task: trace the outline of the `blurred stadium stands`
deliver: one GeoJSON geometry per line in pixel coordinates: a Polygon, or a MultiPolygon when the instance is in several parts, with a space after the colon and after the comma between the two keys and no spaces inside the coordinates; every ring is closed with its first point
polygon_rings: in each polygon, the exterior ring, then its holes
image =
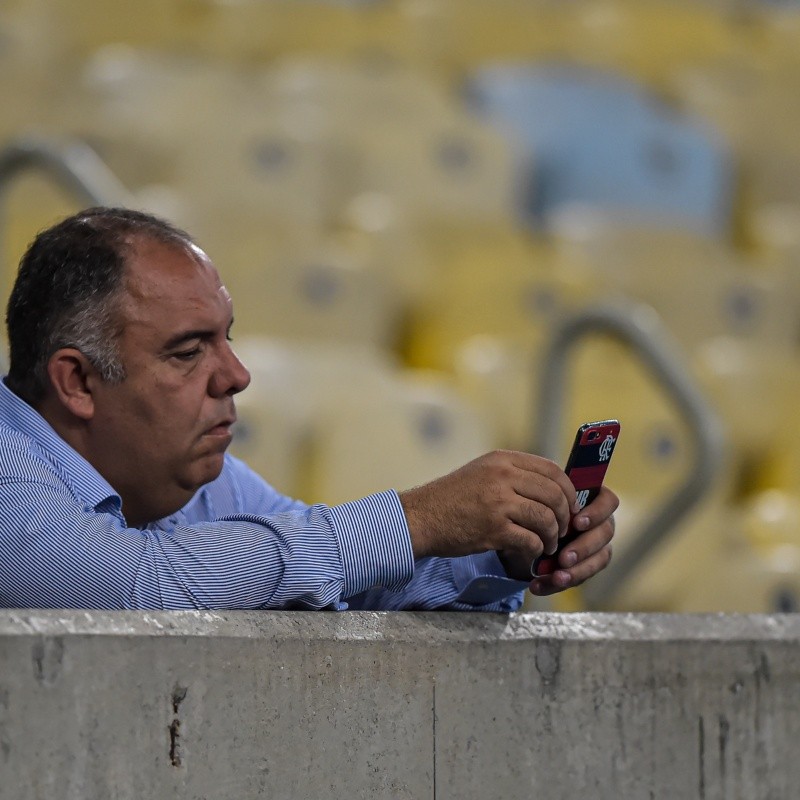
{"type": "MultiPolygon", "coordinates": [[[[388,485],[411,486],[492,447],[529,448],[536,440],[543,351],[565,316],[609,304],[646,303],[655,310],[680,347],[681,362],[723,423],[726,459],[708,492],[607,604],[611,608],[680,611],[800,609],[800,421],[793,405],[800,392],[800,3],[735,0],[156,0],[114,7],[96,0],[0,0],[0,150],[33,134],[53,143],[87,142],[130,192],[131,202],[185,226],[210,253],[235,297],[238,339],[255,378],[241,402],[236,450],[285,492],[334,503],[388,485]]],[[[562,442],[581,421],[616,416],[623,421],[623,439],[607,478],[624,500],[618,519],[618,550],[636,535],[642,515],[686,474],[696,444],[672,399],[626,346],[600,336],[588,339],[573,360],[562,442]]],[[[2,179],[0,292],[7,296],[19,256],[37,230],[85,204],[44,170],[30,169],[2,179]]],[[[583,596],[577,590],[553,600],[555,608],[581,608],[583,596]]]]}

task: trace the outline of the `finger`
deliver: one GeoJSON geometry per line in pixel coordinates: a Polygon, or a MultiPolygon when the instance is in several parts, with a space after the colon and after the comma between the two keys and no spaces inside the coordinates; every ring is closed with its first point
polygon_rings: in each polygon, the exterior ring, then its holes
{"type": "Polygon", "coordinates": [[[614,517],[610,517],[594,528],[575,537],[563,550],[559,555],[558,562],[560,567],[568,569],[592,556],[612,541],[615,533],[614,517]]]}
{"type": "Polygon", "coordinates": [[[514,563],[525,564],[528,570],[531,561],[544,553],[544,545],[541,537],[526,527],[508,520],[501,535],[503,545],[497,549],[513,555],[514,563]]]}
{"type": "Polygon", "coordinates": [[[565,532],[568,524],[569,517],[567,513],[567,523],[564,522],[563,507],[558,513],[546,503],[530,501],[522,499],[509,511],[509,516],[516,525],[534,534],[540,539],[544,553],[550,555],[556,552],[560,536],[565,532]]]}
{"type": "Polygon", "coordinates": [[[559,483],[544,475],[520,470],[517,475],[512,487],[517,495],[527,501],[517,507],[515,521],[520,524],[542,533],[548,537],[553,536],[555,541],[566,533],[569,527],[573,510],[570,506],[570,500],[559,483]],[[555,529],[551,531],[551,517],[555,524],[555,529]],[[541,529],[535,526],[545,524],[541,529]]]}
{"type": "Polygon", "coordinates": [[[612,549],[610,544],[569,570],[560,569],[548,576],[538,578],[531,582],[530,589],[532,593],[538,596],[548,596],[580,585],[603,569],[609,564],[612,554],[612,549]]]}
{"type": "Polygon", "coordinates": [[[510,455],[512,464],[527,473],[535,473],[541,475],[557,484],[567,499],[569,507],[576,513],[579,509],[577,503],[577,493],[573,484],[560,466],[551,460],[525,452],[513,451],[510,455]]]}

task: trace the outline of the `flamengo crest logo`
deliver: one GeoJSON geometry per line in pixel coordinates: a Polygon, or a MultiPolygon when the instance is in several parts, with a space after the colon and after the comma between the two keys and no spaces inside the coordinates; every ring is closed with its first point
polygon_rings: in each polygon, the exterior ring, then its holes
{"type": "Polygon", "coordinates": [[[616,439],[609,433],[601,444],[599,450],[599,457],[600,461],[606,461],[610,458],[616,439]]]}

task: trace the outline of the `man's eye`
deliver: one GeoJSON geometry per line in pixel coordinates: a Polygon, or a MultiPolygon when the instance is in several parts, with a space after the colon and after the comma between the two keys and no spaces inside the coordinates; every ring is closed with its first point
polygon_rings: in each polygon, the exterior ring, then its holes
{"type": "Polygon", "coordinates": [[[200,348],[195,348],[190,350],[173,353],[172,357],[181,361],[190,361],[196,357],[200,352],[200,348]]]}

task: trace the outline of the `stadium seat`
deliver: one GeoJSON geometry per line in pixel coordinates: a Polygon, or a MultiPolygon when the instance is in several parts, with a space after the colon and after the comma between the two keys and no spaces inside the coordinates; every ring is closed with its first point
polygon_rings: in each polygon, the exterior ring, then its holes
{"type": "Polygon", "coordinates": [[[792,494],[800,490],[800,423],[796,411],[797,385],[797,366],[795,372],[788,375],[784,389],[778,397],[785,402],[776,405],[774,415],[772,400],[759,406],[757,420],[767,418],[769,427],[769,436],[765,436],[761,442],[760,458],[751,475],[751,488],[755,490],[778,490],[792,494]]]}
{"type": "Polygon", "coordinates": [[[382,192],[395,199],[412,214],[417,224],[423,228],[434,227],[438,220],[452,221],[467,226],[476,223],[499,222],[515,219],[520,202],[519,177],[522,173],[524,160],[501,134],[484,123],[466,114],[454,111],[436,119],[424,122],[413,130],[403,127],[378,132],[375,128],[367,135],[358,137],[361,148],[361,190],[382,192]]]}
{"type": "Polygon", "coordinates": [[[305,113],[332,136],[352,145],[352,171],[344,177],[354,194],[377,191],[388,195],[423,222],[430,217],[504,217],[514,212],[517,175],[520,171],[517,155],[506,139],[489,126],[462,111],[457,100],[429,76],[413,69],[367,60],[286,59],[267,72],[264,84],[276,104],[282,104],[289,114],[305,113]]]}
{"type": "Polygon", "coordinates": [[[795,132],[800,116],[796,88],[797,67],[778,60],[753,56],[749,58],[725,59],[676,71],[671,80],[670,91],[679,107],[706,120],[723,133],[736,160],[739,177],[739,185],[736,198],[740,238],[747,244],[753,235],[751,217],[759,213],[761,208],[773,204],[795,204],[800,202],[800,169],[798,165],[798,146],[795,132]]]}
{"type": "MultiPolygon", "coordinates": [[[[647,612],[675,612],[689,609],[685,595],[700,583],[718,586],[726,577],[718,568],[718,555],[726,551],[736,519],[735,511],[732,510],[724,483],[720,484],[681,520],[657,543],[629,577],[614,586],[613,593],[603,605],[601,610],[647,612]]],[[[641,532],[654,498],[621,494],[619,509],[616,514],[615,556],[609,569],[609,575],[613,580],[613,570],[625,548],[641,532]]]]}
{"type": "Polygon", "coordinates": [[[446,473],[492,448],[491,437],[480,416],[454,389],[449,381],[438,375],[427,375],[419,371],[408,371],[383,384],[353,386],[344,401],[324,423],[317,439],[311,470],[313,498],[327,502],[341,502],[388,488],[406,489],[446,473]]]}
{"type": "Polygon", "coordinates": [[[740,46],[739,26],[734,10],[721,4],[674,0],[585,0],[577,3],[565,4],[564,14],[568,19],[563,53],[572,60],[597,67],[620,70],[655,88],[662,87],[676,68],[738,53],[740,46]]]}
{"type": "MultiPolygon", "coordinates": [[[[567,383],[566,402],[562,417],[563,462],[577,427],[586,421],[616,418],[622,423],[619,446],[607,474],[608,483],[618,492],[644,508],[651,507],[679,484],[685,477],[690,467],[693,449],[685,423],[665,389],[656,382],[647,369],[626,346],[603,337],[596,337],[585,341],[574,353],[568,366],[570,370],[567,383]]],[[[547,380],[548,376],[541,373],[537,376],[539,381],[547,380]]]]}
{"type": "Polygon", "coordinates": [[[204,55],[240,64],[271,61],[286,54],[347,54],[358,51],[363,37],[363,10],[355,3],[331,2],[327,0],[305,0],[300,5],[292,0],[238,0],[232,3],[225,0],[186,0],[175,4],[175,19],[177,23],[168,33],[170,48],[199,51],[204,55]]]}
{"type": "Polygon", "coordinates": [[[269,483],[284,494],[295,497],[300,496],[304,488],[304,468],[311,437],[311,416],[302,395],[293,390],[290,369],[275,365],[273,386],[265,386],[263,380],[257,380],[236,400],[237,420],[233,430],[234,436],[230,452],[243,460],[269,483]]]}
{"type": "Polygon", "coordinates": [[[427,240],[431,249],[430,258],[434,268],[427,294],[420,302],[411,319],[407,356],[413,366],[452,369],[456,352],[464,341],[476,335],[510,336],[525,345],[540,344],[555,319],[594,296],[596,286],[578,258],[572,260],[554,249],[547,240],[529,235],[510,224],[493,225],[475,225],[470,229],[460,229],[456,234],[450,226],[442,226],[439,232],[429,230],[427,240]]]}
{"type": "Polygon", "coordinates": [[[229,66],[175,53],[164,53],[117,43],[103,45],[82,60],[75,82],[68,82],[54,106],[60,129],[87,140],[131,190],[149,184],[172,184],[176,179],[175,169],[187,144],[204,145],[206,159],[227,120],[241,117],[241,80],[229,66]]]}
{"type": "Polygon", "coordinates": [[[482,419],[442,375],[401,368],[386,352],[369,346],[314,342],[293,342],[248,336],[236,344],[239,355],[251,371],[253,382],[237,404],[244,430],[237,434],[232,452],[247,458],[268,480],[285,481],[292,493],[312,501],[341,502],[388,488],[403,489],[438,476],[490,449],[492,444],[482,419]],[[287,429],[279,432],[273,449],[271,443],[285,411],[288,421],[287,429]]]}
{"type": "Polygon", "coordinates": [[[58,62],[58,52],[51,39],[46,10],[41,4],[29,3],[19,1],[0,3],[0,95],[3,99],[3,113],[0,117],[0,144],[31,129],[42,127],[51,121],[50,109],[58,93],[58,88],[53,82],[54,67],[58,62]]]}
{"type": "Polygon", "coordinates": [[[465,71],[489,59],[508,58],[538,58],[559,52],[568,33],[565,29],[570,23],[563,12],[564,4],[553,0],[495,0],[490,4],[477,0],[436,0],[432,2],[420,2],[413,0],[396,0],[388,3],[376,3],[372,16],[382,13],[380,43],[385,51],[410,63],[421,65],[427,71],[449,81],[460,77],[465,71]]]}
{"type": "Polygon", "coordinates": [[[580,205],[617,212],[639,220],[670,222],[693,230],[724,235],[731,229],[730,195],[733,177],[730,158],[721,140],[711,128],[688,114],[677,114],[644,89],[619,75],[563,64],[538,65],[498,63],[474,70],[466,85],[466,95],[475,111],[523,144],[534,168],[523,212],[532,225],[547,226],[551,216],[566,206],[580,205]]]}
{"type": "MultiPolygon", "coordinates": [[[[315,241],[309,237],[309,241],[287,246],[265,240],[266,246],[243,255],[224,270],[226,284],[234,300],[237,330],[245,334],[372,344],[387,348],[397,346],[404,310],[404,298],[369,248],[362,250],[337,240],[315,241]]],[[[226,260],[232,254],[226,250],[226,260]]]]}
{"type": "Polygon", "coordinates": [[[266,479],[284,492],[307,500],[313,488],[310,472],[311,459],[320,433],[357,391],[375,392],[374,386],[392,382],[399,368],[397,362],[386,351],[361,343],[344,343],[327,340],[294,341],[275,337],[245,336],[235,338],[235,350],[252,374],[250,387],[237,398],[238,417],[232,452],[243,458],[266,479]]]}
{"type": "Polygon", "coordinates": [[[718,240],[671,229],[626,228],[612,225],[591,227],[585,220],[583,229],[574,221],[562,225],[568,248],[577,246],[580,254],[595,265],[595,280],[652,306],[681,347],[694,379],[723,420],[731,447],[729,467],[740,484],[737,491],[749,491],[760,481],[758,475],[777,435],[792,413],[800,383],[800,354],[798,350],[798,320],[800,316],[796,272],[787,268],[765,268],[718,240]]]}
{"type": "MultiPolygon", "coordinates": [[[[796,519],[797,499],[788,504],[779,502],[776,511],[774,499],[759,498],[753,503],[737,506],[717,496],[676,530],[620,589],[608,605],[608,610],[686,613],[772,613],[800,611],[800,543],[796,519]]],[[[621,519],[618,524],[618,553],[624,546],[624,529],[621,519]]]]}
{"type": "Polygon", "coordinates": [[[795,347],[797,342],[797,316],[800,305],[796,278],[788,271],[760,269],[723,240],[673,227],[620,224],[619,220],[604,221],[603,215],[564,213],[557,219],[555,227],[558,239],[570,252],[577,250],[579,257],[590,263],[596,280],[610,289],[651,304],[689,354],[699,344],[712,337],[726,336],[783,349],[795,347]]]}
{"type": "Polygon", "coordinates": [[[772,348],[760,342],[744,342],[729,338],[717,338],[698,347],[691,363],[698,381],[724,420],[731,447],[731,461],[741,473],[738,478],[740,492],[747,493],[765,485],[784,485],[800,477],[800,471],[789,472],[778,483],[780,472],[788,469],[787,448],[795,446],[791,442],[800,442],[794,433],[797,399],[800,388],[800,353],[796,350],[772,348]]]}

